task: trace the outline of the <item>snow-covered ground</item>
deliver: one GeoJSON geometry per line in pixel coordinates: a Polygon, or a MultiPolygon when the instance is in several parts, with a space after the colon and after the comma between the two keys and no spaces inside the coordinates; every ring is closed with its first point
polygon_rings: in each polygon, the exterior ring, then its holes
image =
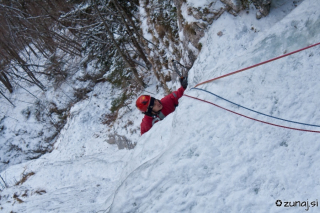
{"type": "MultiPolygon", "coordinates": [[[[110,107],[112,94],[109,84],[98,84],[86,100],[81,101],[72,108],[67,124],[62,131],[52,152],[45,155],[38,159],[9,167],[0,174],[10,187],[2,190],[0,203],[4,212],[188,212],[306,212],[319,212],[320,173],[317,169],[320,158],[320,142],[318,133],[310,133],[286,129],[268,125],[247,119],[202,102],[186,97],[180,99],[179,107],[164,120],[158,123],[147,133],[140,138],[136,132],[142,118],[132,102],[129,110],[121,112],[123,122],[132,121],[128,128],[124,128],[119,134],[134,133],[131,140],[138,143],[133,150],[119,150],[117,146],[106,143],[110,129],[101,123],[101,116],[107,112],[110,107]],[[22,185],[14,186],[16,180],[20,180],[22,175],[34,172],[22,185]],[[295,207],[285,207],[287,201],[292,205],[299,200],[295,207]],[[276,200],[282,200],[282,206],[276,206],[276,200]],[[17,197],[24,202],[19,203],[17,197]]],[[[202,42],[204,47],[189,74],[189,88],[185,93],[217,104],[234,111],[260,120],[296,128],[316,130],[320,131],[320,128],[303,126],[273,119],[240,108],[204,92],[190,89],[198,83],[269,59],[315,43],[320,42],[320,4],[315,0],[294,1],[290,0],[280,0],[273,3],[270,16],[256,21],[254,11],[240,13],[238,17],[225,13],[211,26],[202,42]],[[216,34],[221,31],[222,37],[216,34]]],[[[300,122],[320,125],[320,112],[318,108],[320,100],[317,96],[320,89],[318,70],[320,66],[320,47],[318,46],[279,60],[199,87],[215,93],[234,102],[270,115],[300,122]]],[[[155,87],[149,87],[148,91],[155,93],[155,87]]]]}

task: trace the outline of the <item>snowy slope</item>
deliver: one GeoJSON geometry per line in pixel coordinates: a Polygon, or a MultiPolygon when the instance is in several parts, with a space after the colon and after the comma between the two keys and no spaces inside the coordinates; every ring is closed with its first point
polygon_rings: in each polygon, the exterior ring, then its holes
{"type": "Polygon", "coordinates": [[[21,164],[12,166],[0,174],[7,182],[10,188],[6,189],[1,193],[2,199],[1,205],[9,204],[9,207],[4,206],[4,210],[12,210],[15,212],[90,212],[93,208],[94,211],[105,208],[110,191],[114,191],[117,185],[120,175],[121,168],[125,165],[127,152],[122,150],[118,150],[117,146],[111,146],[105,141],[107,132],[106,126],[101,123],[101,118],[103,114],[108,112],[111,102],[110,86],[99,84],[95,88],[90,95],[90,98],[80,102],[72,108],[70,117],[67,124],[62,131],[53,151],[36,160],[21,164]],[[20,180],[22,175],[30,173],[34,171],[35,175],[31,176],[24,184],[17,186],[13,186],[17,180],[20,180]],[[24,203],[18,204],[14,199],[10,199],[15,193],[24,203]],[[47,192],[40,195],[36,192],[43,190],[47,192]],[[12,201],[7,204],[6,201],[12,201]]]}
{"type": "MultiPolygon", "coordinates": [[[[308,133],[284,129],[259,123],[237,116],[205,103],[184,97],[181,101],[178,110],[169,119],[152,130],[139,141],[145,156],[154,149],[151,144],[162,144],[163,148],[156,157],[147,162],[140,160],[145,164],[133,172],[120,187],[110,212],[285,212],[303,212],[308,207],[278,207],[274,204],[277,200],[288,201],[310,201],[309,205],[318,199],[319,185],[319,173],[317,168],[320,157],[319,135],[315,133],[308,133]],[[170,131],[162,131],[167,124],[171,126],[170,131]]],[[[276,24],[270,22],[270,28],[255,35],[251,32],[250,27],[261,29],[257,22],[248,23],[249,15],[245,14],[235,18],[225,14],[215,23],[207,34],[206,43],[190,75],[190,84],[194,85],[200,82],[268,59],[320,41],[320,18],[318,2],[306,0],[276,24]],[[220,31],[225,33],[220,39],[216,34],[220,31]]],[[[272,115],[296,121],[318,124],[320,113],[318,109],[320,102],[317,92],[320,88],[318,71],[320,63],[319,58],[319,47],[314,48],[267,65],[208,84],[201,87],[250,108],[272,115]]],[[[300,128],[305,127],[273,120],[238,108],[200,91],[188,90],[187,94],[199,97],[247,115],[270,122],[300,128]]],[[[310,212],[319,212],[319,207],[309,208],[310,212]]],[[[277,16],[271,13],[269,21],[276,20],[277,16]]]]}
{"type": "MultiPolygon", "coordinates": [[[[1,174],[11,187],[4,190],[1,194],[1,206],[5,212],[100,212],[288,212],[304,212],[307,207],[278,207],[274,204],[277,200],[288,201],[317,201],[320,188],[318,165],[320,158],[320,142],[318,134],[284,129],[256,122],[233,114],[208,104],[185,97],[181,98],[178,109],[137,140],[136,135],[131,140],[139,142],[134,150],[118,150],[117,146],[106,143],[107,133],[106,126],[101,123],[100,118],[110,106],[111,100],[108,85],[99,84],[87,99],[74,106],[67,124],[61,133],[53,151],[38,159],[10,167],[1,174]],[[13,186],[15,180],[20,180],[22,173],[35,172],[23,185],[13,186]],[[14,193],[25,202],[19,203],[12,197],[14,193]],[[46,190],[41,196],[35,191],[46,190]]],[[[320,42],[320,6],[316,0],[305,0],[294,9],[293,1],[283,0],[273,4],[270,15],[260,21],[256,20],[253,12],[240,14],[237,18],[225,13],[212,26],[203,40],[203,48],[189,75],[189,88],[198,83],[315,43],[320,42]],[[220,37],[216,34],[220,31],[224,34],[220,37]]],[[[318,76],[320,48],[316,47],[272,63],[207,84],[200,87],[252,109],[286,119],[320,125],[319,121],[320,115],[318,108],[320,100],[317,96],[320,88],[318,76]]],[[[232,110],[265,121],[297,128],[306,128],[305,126],[274,120],[237,107],[201,91],[187,89],[186,93],[215,103],[232,110]]],[[[127,113],[123,119],[132,119],[137,127],[142,117],[136,109],[131,114],[127,113]]],[[[319,206],[310,207],[309,212],[319,212],[319,206]]],[[[306,127],[309,129],[320,130],[320,128],[306,127]]]]}

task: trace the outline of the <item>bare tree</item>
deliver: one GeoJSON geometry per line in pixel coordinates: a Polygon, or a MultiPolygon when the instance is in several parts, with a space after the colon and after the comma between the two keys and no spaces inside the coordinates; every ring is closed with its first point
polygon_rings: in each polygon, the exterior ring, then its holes
{"type": "Polygon", "coordinates": [[[119,13],[123,24],[126,28],[130,38],[140,57],[142,58],[146,65],[149,70],[150,68],[151,70],[152,66],[150,62],[147,58],[146,55],[143,50],[133,33],[128,24],[128,22],[130,23],[133,30],[135,32],[137,37],[141,36],[137,32],[136,26],[134,25],[132,20],[124,9],[124,8],[120,6],[117,1],[113,0],[112,1],[112,2],[119,13]]]}
{"type": "Polygon", "coordinates": [[[14,108],[15,106],[10,100],[10,99],[5,96],[4,93],[3,94],[0,90],[0,94],[12,105],[13,105],[14,108]]]}
{"type": "Polygon", "coordinates": [[[113,42],[112,44],[115,46],[118,52],[122,57],[123,59],[128,65],[132,71],[136,79],[141,86],[145,88],[146,86],[146,85],[142,79],[140,78],[137,70],[134,63],[131,59],[131,58],[126,56],[125,54],[121,49],[114,37],[113,33],[111,32],[109,27],[107,23],[103,18],[96,4],[94,4],[94,7],[96,11],[99,16],[105,27],[105,29],[109,36],[113,42]]]}
{"type": "Polygon", "coordinates": [[[5,72],[4,71],[0,71],[0,80],[2,83],[9,91],[11,93],[13,92],[13,88],[5,72]]]}

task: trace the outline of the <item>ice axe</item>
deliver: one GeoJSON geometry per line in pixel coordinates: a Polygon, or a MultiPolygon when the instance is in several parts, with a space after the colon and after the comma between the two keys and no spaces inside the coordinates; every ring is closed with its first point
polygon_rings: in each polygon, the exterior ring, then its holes
{"type": "Polygon", "coordinates": [[[183,67],[187,70],[187,73],[191,68],[192,67],[187,67],[183,65],[177,61],[176,60],[172,60],[175,71],[180,77],[183,77],[179,72],[176,66],[176,64],[178,64],[183,67]]]}
{"type": "Polygon", "coordinates": [[[177,74],[178,74],[180,78],[183,78],[182,74],[179,72],[176,66],[177,61],[176,60],[172,60],[174,69],[177,74]]]}
{"type": "Polygon", "coordinates": [[[178,63],[182,66],[184,67],[184,66],[180,64],[180,63],[175,60],[172,60],[174,69],[177,74],[179,75],[180,79],[179,79],[182,86],[183,84],[182,82],[185,81],[185,83],[186,81],[185,86],[182,87],[186,88],[187,87],[187,77],[185,77],[179,72],[177,68],[176,63],[178,63]]]}

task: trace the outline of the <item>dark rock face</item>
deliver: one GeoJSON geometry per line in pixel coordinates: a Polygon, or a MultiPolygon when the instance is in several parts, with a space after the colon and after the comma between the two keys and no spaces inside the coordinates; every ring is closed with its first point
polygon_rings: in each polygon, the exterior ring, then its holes
{"type": "MultiPolygon", "coordinates": [[[[180,35],[183,35],[182,43],[182,47],[177,57],[177,59],[183,58],[183,62],[190,67],[192,66],[198,54],[202,47],[202,44],[198,42],[205,34],[206,29],[225,12],[227,12],[235,16],[240,12],[247,9],[252,4],[256,7],[257,11],[256,18],[259,19],[268,15],[270,10],[271,0],[213,0],[207,5],[202,8],[196,8],[188,5],[187,0],[172,0],[175,6],[177,11],[177,19],[180,35]],[[187,15],[195,17],[193,21],[188,21],[183,17],[181,9],[183,5],[187,5],[187,15]],[[196,48],[190,48],[190,44],[194,47],[196,48]],[[188,57],[181,57],[186,56],[188,57]]],[[[222,31],[217,36],[223,36],[222,31]]]]}
{"type": "MultiPolygon", "coordinates": [[[[251,1],[254,5],[258,11],[257,10],[256,18],[259,19],[268,15],[270,11],[271,0],[251,0],[251,1]]],[[[233,14],[236,13],[240,12],[249,2],[248,0],[220,0],[220,1],[228,6],[231,10],[233,14]]]]}
{"type": "Polygon", "coordinates": [[[259,11],[258,11],[256,16],[257,18],[258,19],[259,19],[268,15],[270,11],[271,1],[272,0],[252,0],[252,2],[259,11]]]}
{"type": "Polygon", "coordinates": [[[242,1],[240,0],[219,0],[223,3],[229,6],[234,12],[238,13],[242,8],[242,1]]]}
{"type": "Polygon", "coordinates": [[[192,22],[188,22],[183,18],[181,9],[182,5],[187,2],[184,0],[172,0],[177,8],[178,19],[179,27],[179,31],[183,33],[184,38],[182,42],[183,47],[183,51],[182,55],[186,55],[188,59],[187,65],[190,67],[192,66],[198,54],[201,49],[202,45],[199,41],[205,34],[206,29],[212,24],[214,20],[218,19],[223,13],[229,9],[229,6],[225,7],[214,7],[214,3],[221,0],[214,0],[209,4],[203,8],[188,7],[187,12],[189,16],[193,16],[196,20],[192,22]],[[190,44],[191,44],[196,48],[190,49],[190,44]]]}

